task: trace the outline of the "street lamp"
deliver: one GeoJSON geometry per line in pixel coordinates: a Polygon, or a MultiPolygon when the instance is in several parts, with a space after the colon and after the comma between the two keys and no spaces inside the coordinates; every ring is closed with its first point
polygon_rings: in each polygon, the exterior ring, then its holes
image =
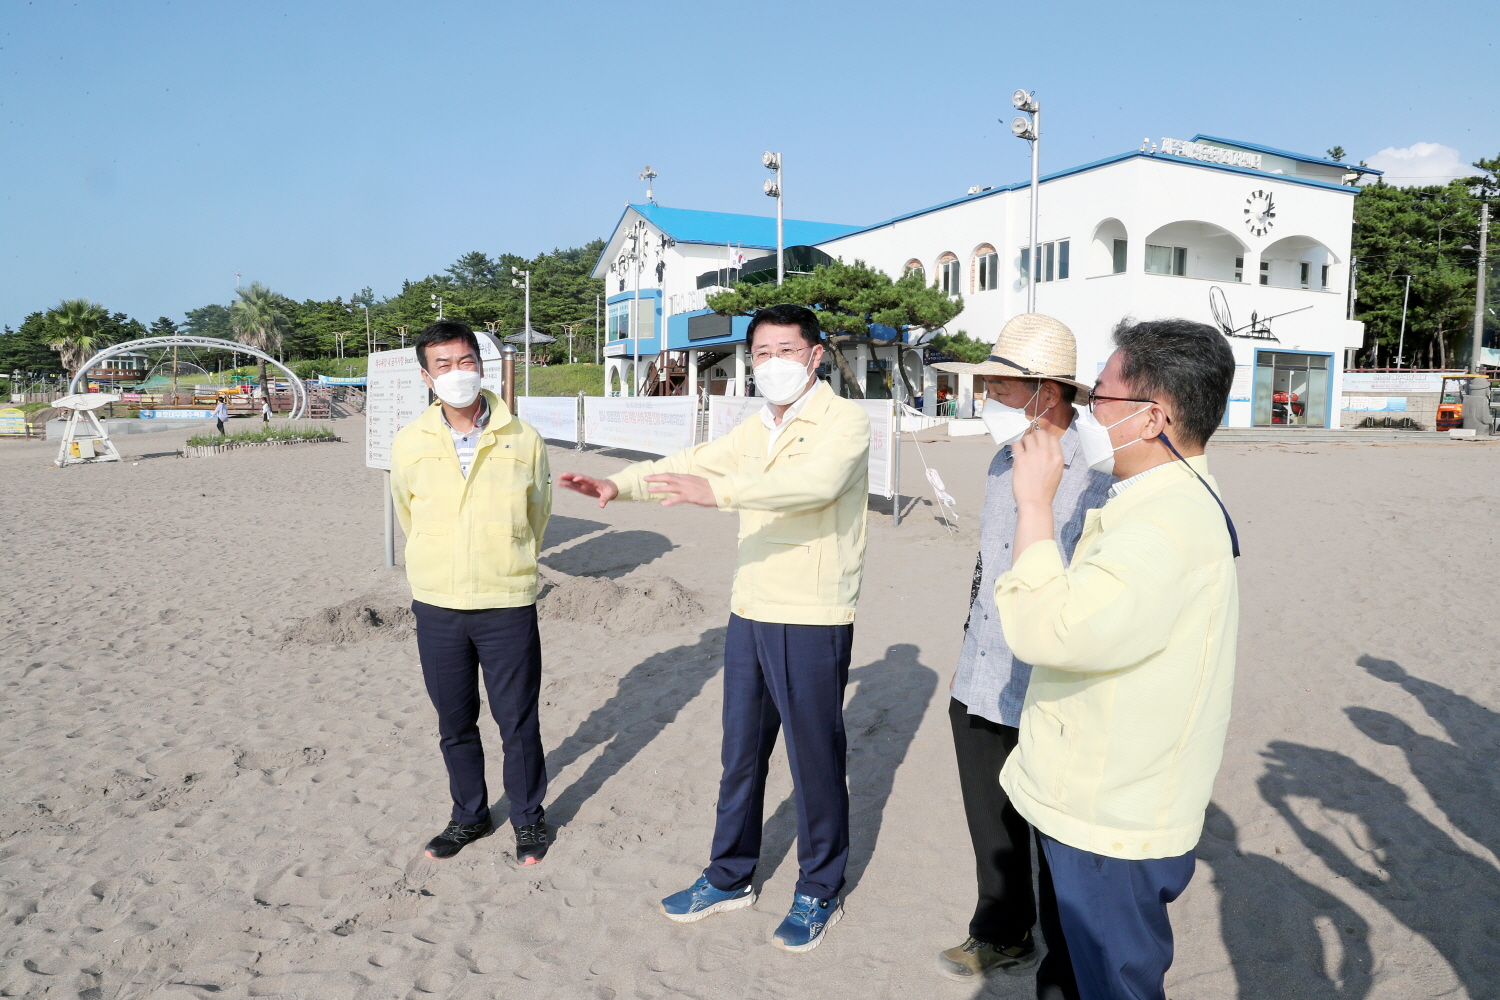
{"type": "Polygon", "coordinates": [[[523,270],[512,266],[511,270],[514,275],[521,276],[523,280],[512,279],[513,287],[524,288],[525,316],[524,330],[525,342],[524,362],[525,368],[525,390],[524,395],[529,398],[530,353],[532,333],[530,319],[530,284],[531,270],[523,270]]]}
{"type": "Polygon", "coordinates": [[[1039,150],[1040,122],[1039,105],[1033,93],[1018,88],[1013,94],[1012,101],[1015,108],[1030,115],[1030,119],[1018,116],[1011,123],[1011,132],[1018,138],[1028,141],[1031,145],[1031,198],[1030,243],[1027,257],[1028,301],[1028,312],[1036,312],[1036,287],[1039,269],[1037,260],[1039,204],[1039,150]]]}
{"type": "Polygon", "coordinates": [[[1403,307],[1397,356],[1396,360],[1398,368],[1404,367],[1404,335],[1406,327],[1410,285],[1412,276],[1408,274],[1405,278],[1405,289],[1403,297],[1403,307]]]}
{"type": "Polygon", "coordinates": [[[430,295],[431,302],[430,308],[436,310],[438,314],[437,318],[439,321],[443,320],[443,298],[434,293],[430,295]]]}
{"type": "Polygon", "coordinates": [[[766,196],[776,198],[777,220],[777,261],[776,282],[778,286],[782,285],[784,278],[783,202],[782,167],[782,154],[767,151],[763,153],[762,162],[767,169],[775,172],[775,179],[766,179],[763,184],[763,190],[766,196]]]}

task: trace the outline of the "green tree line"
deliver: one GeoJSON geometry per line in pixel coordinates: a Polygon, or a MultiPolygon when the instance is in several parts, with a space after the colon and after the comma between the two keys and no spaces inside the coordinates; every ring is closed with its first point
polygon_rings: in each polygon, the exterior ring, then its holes
{"type": "MultiPolygon", "coordinates": [[[[531,319],[534,330],[559,338],[560,343],[532,349],[540,361],[566,361],[567,327],[574,327],[574,351],[581,361],[593,359],[596,297],[604,295],[604,282],[588,277],[603,250],[604,242],[596,239],[580,247],[561,248],[530,258],[505,252],[493,258],[478,250],[463,255],[442,273],[403,282],[400,293],[380,300],[367,287],[343,299],[294,301],[256,283],[239,291],[234,301],[189,309],[179,321],[163,316],[149,325],[86,300],[72,300],[28,314],[16,329],[6,326],[0,334],[0,380],[16,371],[54,377],[71,373],[66,362],[82,350],[79,364],[100,347],[142,337],[183,332],[256,345],[287,362],[312,362],[298,367],[342,375],[334,358],[366,355],[366,321],[377,351],[401,346],[403,331],[406,344],[437,317],[432,296],[443,298],[443,315],[504,336],[522,332],[525,311],[523,289],[512,286],[512,267],[531,271],[531,319]]],[[[192,360],[209,368],[232,365],[232,352],[197,352],[192,360]]]]}

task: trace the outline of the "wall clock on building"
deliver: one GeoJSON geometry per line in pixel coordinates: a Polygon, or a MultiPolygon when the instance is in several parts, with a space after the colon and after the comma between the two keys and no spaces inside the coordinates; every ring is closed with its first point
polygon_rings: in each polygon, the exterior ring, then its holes
{"type": "Polygon", "coordinates": [[[1262,236],[1271,229],[1275,218],[1274,203],[1271,193],[1264,190],[1255,190],[1246,200],[1246,206],[1244,210],[1246,224],[1251,233],[1257,236],[1262,236]]]}

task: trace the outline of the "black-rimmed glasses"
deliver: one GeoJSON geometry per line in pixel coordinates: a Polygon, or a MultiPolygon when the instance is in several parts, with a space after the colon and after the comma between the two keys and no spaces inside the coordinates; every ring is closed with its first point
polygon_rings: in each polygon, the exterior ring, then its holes
{"type": "Polygon", "coordinates": [[[1150,399],[1144,399],[1125,397],[1117,397],[1098,394],[1091,389],[1088,395],[1088,407],[1092,413],[1097,402],[1102,401],[1125,401],[1152,404],[1156,404],[1157,401],[1150,399]]]}

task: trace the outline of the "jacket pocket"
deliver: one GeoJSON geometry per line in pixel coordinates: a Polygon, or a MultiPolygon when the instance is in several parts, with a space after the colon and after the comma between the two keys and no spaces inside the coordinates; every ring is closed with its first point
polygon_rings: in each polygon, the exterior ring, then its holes
{"type": "Polygon", "coordinates": [[[783,531],[768,535],[764,540],[755,595],[757,602],[797,606],[819,606],[832,603],[824,593],[823,568],[823,550],[826,543],[820,534],[805,538],[805,533],[783,531]]]}
{"type": "Polygon", "coordinates": [[[472,583],[471,592],[492,594],[520,591],[530,586],[536,572],[535,546],[532,532],[528,523],[491,521],[485,524],[472,558],[472,583]]]}
{"type": "Polygon", "coordinates": [[[451,593],[453,588],[453,540],[450,526],[436,521],[414,519],[411,534],[407,541],[405,552],[408,580],[413,589],[442,594],[451,593]]]}

